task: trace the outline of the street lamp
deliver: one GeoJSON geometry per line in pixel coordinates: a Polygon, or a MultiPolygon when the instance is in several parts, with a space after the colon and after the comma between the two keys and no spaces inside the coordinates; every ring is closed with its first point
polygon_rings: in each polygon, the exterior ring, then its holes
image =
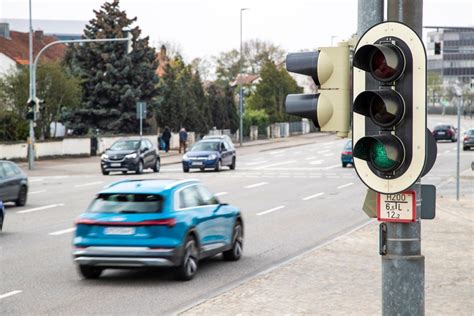
{"type": "Polygon", "coordinates": [[[241,8],[240,11],[240,48],[239,69],[239,77],[238,75],[239,83],[239,117],[240,121],[239,128],[239,138],[240,146],[242,146],[243,132],[243,99],[242,76],[242,15],[243,11],[249,10],[249,8],[241,8]]]}

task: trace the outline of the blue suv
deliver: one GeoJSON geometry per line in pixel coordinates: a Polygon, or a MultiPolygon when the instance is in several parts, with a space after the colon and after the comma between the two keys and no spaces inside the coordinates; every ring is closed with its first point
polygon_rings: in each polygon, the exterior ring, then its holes
{"type": "Polygon", "coordinates": [[[243,221],[239,208],[221,202],[197,180],[128,180],[116,182],[100,192],[91,203],[86,212],[79,217],[76,223],[73,256],[81,275],[85,278],[98,278],[104,269],[113,268],[162,267],[174,267],[177,279],[191,280],[197,271],[199,260],[222,253],[225,260],[235,261],[241,258],[243,247],[243,221]]]}
{"type": "Polygon", "coordinates": [[[189,172],[191,168],[199,169],[202,171],[209,167],[219,172],[223,166],[227,166],[233,171],[236,167],[236,151],[233,145],[229,141],[222,137],[217,139],[211,138],[202,140],[196,143],[188,152],[183,155],[182,164],[184,172],[189,172]]]}

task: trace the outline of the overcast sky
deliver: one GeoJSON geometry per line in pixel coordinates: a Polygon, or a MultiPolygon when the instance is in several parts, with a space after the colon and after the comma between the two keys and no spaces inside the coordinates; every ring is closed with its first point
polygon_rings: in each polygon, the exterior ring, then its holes
{"type": "MultiPolygon", "coordinates": [[[[130,18],[136,16],[144,35],[149,35],[152,43],[156,44],[160,41],[168,41],[178,43],[184,56],[188,61],[196,57],[208,57],[230,49],[239,47],[239,20],[240,8],[251,8],[244,12],[243,25],[243,39],[257,38],[273,42],[288,51],[296,51],[330,45],[332,36],[334,42],[348,38],[357,30],[357,0],[220,0],[121,0],[121,8],[127,11],[130,18]]],[[[474,26],[474,0],[424,0],[423,25],[462,26],[474,26]]],[[[93,9],[99,9],[104,0],[32,0],[33,19],[72,20],[87,21],[94,18],[93,9]]],[[[28,19],[28,0],[0,0],[0,18],[28,19]]]]}

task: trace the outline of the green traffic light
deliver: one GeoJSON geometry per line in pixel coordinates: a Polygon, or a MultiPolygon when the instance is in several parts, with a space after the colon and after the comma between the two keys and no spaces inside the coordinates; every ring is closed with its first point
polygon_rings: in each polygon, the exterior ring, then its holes
{"type": "Polygon", "coordinates": [[[371,150],[370,155],[371,153],[371,159],[376,168],[384,170],[389,170],[393,168],[396,164],[396,161],[393,160],[388,157],[387,152],[383,144],[378,142],[375,142],[372,147],[371,150]]]}

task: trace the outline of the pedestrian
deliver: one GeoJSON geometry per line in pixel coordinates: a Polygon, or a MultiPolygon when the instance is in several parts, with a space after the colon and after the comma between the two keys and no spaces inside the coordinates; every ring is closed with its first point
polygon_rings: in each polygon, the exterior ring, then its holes
{"type": "Polygon", "coordinates": [[[168,152],[170,148],[170,141],[171,135],[170,128],[167,126],[166,126],[162,134],[161,138],[164,143],[164,148],[165,152],[168,152]]]}
{"type": "Polygon", "coordinates": [[[179,153],[181,153],[181,149],[183,148],[183,152],[186,152],[186,144],[188,136],[188,134],[185,128],[184,127],[180,129],[179,136],[179,143],[180,141],[179,148],[179,153]]]}

